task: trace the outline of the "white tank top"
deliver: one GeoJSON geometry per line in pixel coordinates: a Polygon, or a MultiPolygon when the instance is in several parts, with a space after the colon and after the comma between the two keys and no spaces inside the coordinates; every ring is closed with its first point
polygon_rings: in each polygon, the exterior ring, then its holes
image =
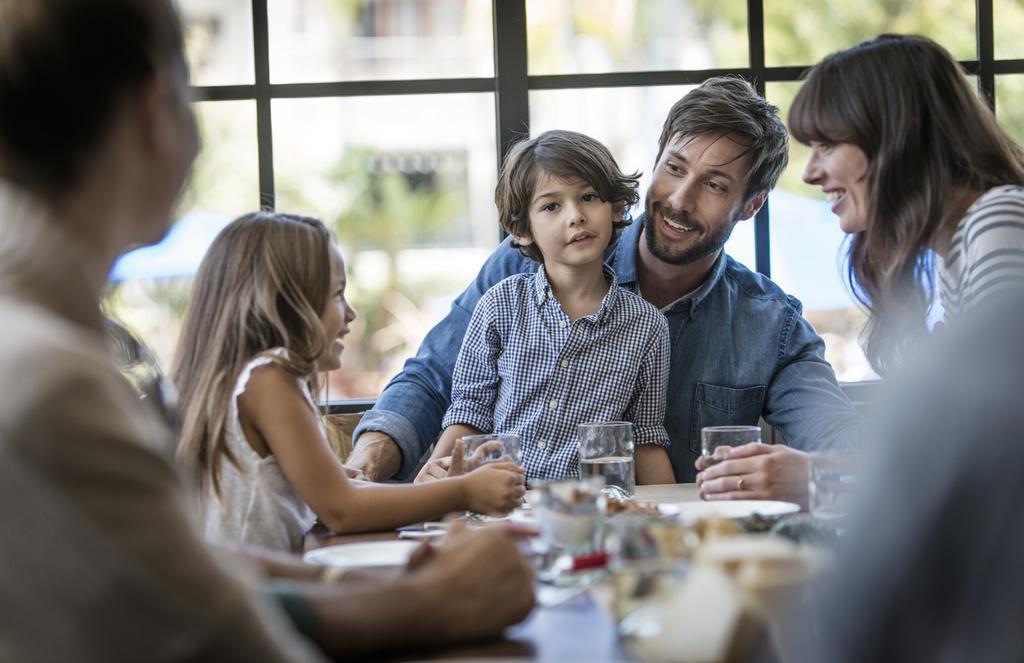
{"type": "MultiPolygon", "coordinates": [[[[273,362],[270,356],[287,357],[285,348],[276,348],[251,360],[239,375],[230,402],[226,428],[226,444],[241,467],[241,471],[228,461],[222,462],[219,477],[221,492],[220,499],[214,494],[211,481],[207,480],[203,488],[203,514],[205,536],[211,541],[255,546],[294,553],[301,553],[304,535],[315,524],[316,516],[285,476],[274,456],[260,457],[245,438],[239,418],[237,399],[245,390],[253,369],[273,362]]],[[[302,392],[315,412],[316,408],[305,381],[295,378],[302,392]]]]}

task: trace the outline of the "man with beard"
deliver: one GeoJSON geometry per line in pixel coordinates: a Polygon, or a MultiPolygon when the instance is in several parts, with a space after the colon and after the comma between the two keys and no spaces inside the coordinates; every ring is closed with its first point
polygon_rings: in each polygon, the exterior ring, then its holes
{"type": "MultiPolygon", "coordinates": [[[[671,362],[666,419],[673,469],[677,482],[697,481],[707,499],[786,499],[805,503],[807,486],[806,451],[848,444],[860,420],[838,386],[833,370],[823,357],[824,342],[801,316],[801,304],[768,279],[747,269],[722,251],[735,225],[756,215],[787,163],[787,132],[773,107],[740,78],[713,78],[675,103],[665,122],[644,213],[624,231],[605,256],[619,283],[662,309],[671,327],[671,362]],[[729,459],[706,469],[699,460],[701,427],[717,425],[756,425],[761,416],[780,431],[789,446],[750,445],[733,449],[729,459]]],[[[467,324],[482,293],[509,275],[537,269],[505,241],[490,257],[471,286],[456,299],[448,316],[427,335],[416,356],[408,360],[355,430],[356,446],[349,464],[374,480],[409,475],[439,432],[442,417],[449,404],[452,371],[467,324]]],[[[572,356],[564,356],[557,366],[537,370],[573,370],[572,356]]]]}

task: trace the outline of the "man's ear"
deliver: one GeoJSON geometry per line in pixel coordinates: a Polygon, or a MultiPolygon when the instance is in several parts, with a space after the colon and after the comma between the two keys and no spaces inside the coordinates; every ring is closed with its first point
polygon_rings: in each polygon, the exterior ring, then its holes
{"type": "Polygon", "coordinates": [[[143,83],[135,98],[137,102],[136,107],[142,143],[147,149],[162,153],[178,149],[176,144],[180,139],[180,135],[174,130],[178,127],[174,115],[173,97],[174,93],[171,83],[166,75],[158,74],[143,83]]]}
{"type": "Polygon", "coordinates": [[[767,191],[762,191],[754,196],[746,205],[738,216],[738,220],[747,220],[753,217],[760,209],[766,201],[768,193],[767,191]]]}

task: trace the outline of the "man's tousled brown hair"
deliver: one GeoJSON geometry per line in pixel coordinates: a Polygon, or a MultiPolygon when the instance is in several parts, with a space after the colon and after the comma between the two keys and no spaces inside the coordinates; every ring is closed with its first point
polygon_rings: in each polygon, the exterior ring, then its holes
{"type": "Polygon", "coordinates": [[[759,194],[770,192],[788,163],[788,138],[785,126],[778,116],[778,108],[761,97],[747,81],[737,76],[710,78],[676,102],[666,117],[659,140],[657,163],[668,144],[678,137],[694,138],[698,136],[726,136],[746,149],[736,158],[747,157],[750,161],[746,192],[743,199],[745,204],[759,194]]]}

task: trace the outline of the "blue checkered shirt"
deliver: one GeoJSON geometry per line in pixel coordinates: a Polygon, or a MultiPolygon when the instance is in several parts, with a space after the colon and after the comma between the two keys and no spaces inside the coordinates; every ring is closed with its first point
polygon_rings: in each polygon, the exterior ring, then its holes
{"type": "Polygon", "coordinates": [[[633,421],[636,444],[669,445],[669,438],[664,425],[669,364],[669,334],[666,319],[656,307],[617,285],[613,274],[606,266],[605,271],[611,285],[597,313],[572,321],[564,312],[550,289],[543,267],[531,274],[516,274],[496,284],[483,295],[473,313],[453,373],[452,404],[444,417],[443,427],[462,423],[487,432],[514,433],[520,437],[527,478],[553,479],[578,476],[579,466],[576,426],[582,422],[633,421]]]}

